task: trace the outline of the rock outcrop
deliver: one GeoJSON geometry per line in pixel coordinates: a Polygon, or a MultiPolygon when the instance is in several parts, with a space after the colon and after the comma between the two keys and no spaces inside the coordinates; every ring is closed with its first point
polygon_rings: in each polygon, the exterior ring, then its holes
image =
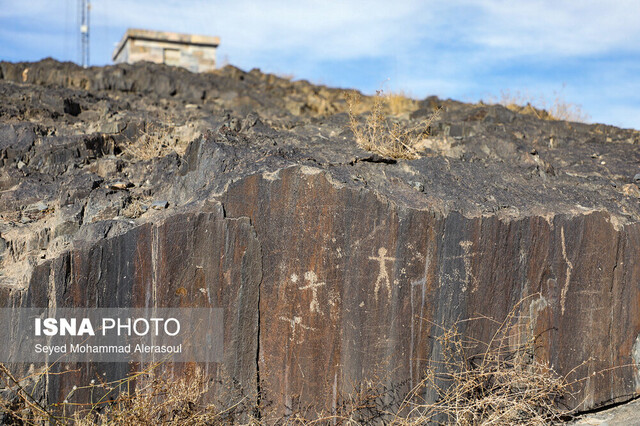
{"type": "MultiPolygon", "coordinates": [[[[198,75],[161,65],[143,64],[87,69],[48,60],[37,63],[0,63],[0,98],[0,304],[4,307],[53,306],[101,306],[222,307],[225,311],[224,362],[204,366],[216,383],[211,399],[257,411],[263,419],[274,420],[293,412],[330,412],[365,383],[377,383],[384,391],[377,403],[391,411],[424,376],[426,368],[444,358],[434,339],[456,322],[466,337],[489,342],[500,322],[515,306],[521,326],[535,337],[535,358],[579,382],[568,404],[582,411],[630,399],[640,393],[640,275],[639,132],[607,126],[542,120],[495,105],[471,105],[429,97],[396,121],[413,124],[442,108],[421,146],[421,157],[414,160],[383,158],[361,148],[354,140],[341,91],[229,67],[212,74],[198,75]]],[[[62,400],[74,384],[88,381],[97,373],[121,378],[130,368],[117,364],[102,364],[51,378],[42,398],[62,400]]],[[[176,363],[165,368],[179,372],[185,367],[176,363]]]]}

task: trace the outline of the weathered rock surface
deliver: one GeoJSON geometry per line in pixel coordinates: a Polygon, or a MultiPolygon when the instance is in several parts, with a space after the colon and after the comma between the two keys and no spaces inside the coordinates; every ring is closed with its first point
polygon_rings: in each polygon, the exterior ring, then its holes
{"type": "MultiPolygon", "coordinates": [[[[208,306],[225,308],[225,362],[205,366],[218,385],[211,396],[226,404],[242,400],[247,410],[258,403],[261,417],[269,422],[294,411],[330,412],[363,383],[375,381],[388,390],[378,403],[391,410],[422,377],[427,366],[442,359],[433,337],[458,320],[484,316],[502,320],[518,303],[522,324],[536,337],[536,358],[548,362],[559,373],[581,381],[570,405],[583,411],[632,398],[640,393],[640,262],[640,192],[633,177],[640,171],[640,132],[601,125],[544,121],[497,106],[471,105],[429,98],[400,120],[416,122],[443,107],[417,160],[382,159],[355,144],[340,91],[228,67],[214,74],[198,75],[165,66],[145,64],[88,69],[49,60],[31,64],[0,63],[0,263],[1,306],[208,306]],[[133,150],[153,137],[145,152],[133,150]]],[[[74,383],[86,381],[97,372],[116,377],[128,369],[114,364],[82,369],[78,376],[54,376],[45,392],[48,400],[58,401],[74,383]]],[[[489,321],[470,321],[462,330],[466,336],[488,342],[497,326],[489,321]]]]}
{"type": "Polygon", "coordinates": [[[592,413],[581,416],[570,424],[578,426],[636,426],[640,425],[640,400],[635,400],[635,401],[612,408],[600,411],[596,413],[592,413]]]}

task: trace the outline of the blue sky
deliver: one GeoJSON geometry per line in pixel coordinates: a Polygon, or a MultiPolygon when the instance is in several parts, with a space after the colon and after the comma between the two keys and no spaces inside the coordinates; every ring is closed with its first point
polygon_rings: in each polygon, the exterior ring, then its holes
{"type": "MultiPolygon", "coordinates": [[[[397,1],[318,0],[298,1],[258,0],[92,0],[91,64],[96,65],[110,64],[113,47],[128,27],[184,32],[221,36],[219,59],[247,70],[257,67],[264,71],[285,74],[332,86],[353,87],[371,93],[384,85],[385,90],[403,91],[418,98],[434,95],[466,101],[498,99],[503,91],[551,103],[559,95],[565,102],[580,105],[593,121],[640,129],[640,0],[597,1],[593,0],[484,0],[397,1]]],[[[61,60],[78,60],[77,0],[0,0],[0,60],[29,61],[51,56],[61,60]]]]}

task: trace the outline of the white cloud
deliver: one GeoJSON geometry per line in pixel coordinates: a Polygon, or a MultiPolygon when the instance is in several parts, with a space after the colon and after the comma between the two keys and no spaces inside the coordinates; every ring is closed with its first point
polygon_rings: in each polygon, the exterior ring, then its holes
{"type": "MultiPolygon", "coordinates": [[[[490,52],[499,60],[514,56],[541,55],[555,56],[596,54],[616,49],[640,51],[640,27],[636,22],[640,14],[640,4],[637,0],[599,1],[594,0],[568,1],[532,0],[517,2],[502,0],[484,0],[432,1],[404,0],[392,2],[385,0],[362,1],[358,0],[329,1],[323,0],[292,1],[278,0],[225,0],[219,1],[93,0],[92,20],[95,25],[107,25],[120,28],[137,27],[217,35],[222,37],[222,48],[230,55],[246,58],[270,52],[285,53],[316,61],[356,59],[366,57],[412,54],[416,49],[441,45],[452,47],[463,45],[490,52]]],[[[64,20],[75,22],[75,0],[14,2],[3,0],[0,9],[0,18],[39,23],[64,20]]]]}
{"type": "Polygon", "coordinates": [[[192,1],[187,8],[184,2],[166,2],[159,5],[152,1],[141,1],[132,4],[124,0],[114,0],[94,7],[95,20],[105,19],[117,26],[149,28],[220,35],[222,39],[221,47],[233,55],[247,56],[271,52],[290,52],[317,60],[334,59],[344,59],[387,54],[390,46],[409,43],[414,35],[404,25],[419,11],[420,1],[394,3],[378,0],[365,3],[355,1],[331,2],[314,0],[301,2],[275,0],[258,2],[249,0],[223,1],[218,2],[192,1]]]}
{"type": "Polygon", "coordinates": [[[506,49],[509,53],[560,55],[591,55],[605,52],[612,49],[639,50],[640,28],[637,23],[640,12],[640,2],[625,0],[615,2],[590,0],[568,1],[533,0],[523,2],[516,2],[501,0],[486,2],[477,0],[471,1],[481,8],[483,25],[471,30],[479,45],[492,49],[506,49]]]}

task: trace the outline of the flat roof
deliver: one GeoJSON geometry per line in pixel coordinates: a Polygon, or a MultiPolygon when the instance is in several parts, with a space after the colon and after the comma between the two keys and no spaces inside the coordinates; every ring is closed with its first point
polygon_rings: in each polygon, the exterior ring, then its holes
{"type": "Polygon", "coordinates": [[[125,33],[113,52],[112,59],[116,58],[124,47],[128,39],[137,39],[142,40],[157,41],[180,44],[187,44],[212,47],[217,47],[220,42],[220,38],[216,36],[198,35],[140,29],[133,29],[129,28],[125,33]]]}

